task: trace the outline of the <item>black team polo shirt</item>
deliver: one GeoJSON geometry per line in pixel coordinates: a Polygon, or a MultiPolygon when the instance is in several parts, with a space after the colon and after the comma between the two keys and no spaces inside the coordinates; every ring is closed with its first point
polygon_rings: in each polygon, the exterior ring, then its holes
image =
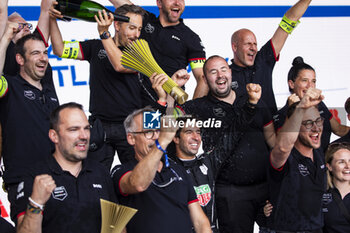
{"type": "Polygon", "coordinates": [[[0,100],[0,120],[2,127],[3,146],[2,154],[4,161],[5,168],[4,179],[5,184],[17,183],[20,177],[25,174],[25,170],[44,158],[52,153],[53,146],[48,136],[49,126],[49,118],[52,110],[59,106],[58,98],[52,85],[47,82],[42,82],[42,91],[31,85],[19,75],[12,77],[5,76],[9,85],[7,94],[0,100]]]}
{"type": "Polygon", "coordinates": [[[116,197],[111,178],[107,169],[102,165],[92,160],[87,159],[83,161],[83,165],[82,169],[77,177],[62,169],[56,161],[54,157],[50,154],[47,159],[36,164],[26,176],[20,186],[17,190],[17,199],[11,207],[11,218],[15,223],[18,217],[24,214],[26,210],[28,202],[28,198],[32,192],[32,187],[34,179],[37,175],[44,174],[48,174],[52,176],[55,181],[57,187],[55,188],[45,206],[43,214],[42,233],[76,233],[80,232],[99,233],[101,230],[101,216],[100,199],[105,199],[116,203],[116,197]]]}

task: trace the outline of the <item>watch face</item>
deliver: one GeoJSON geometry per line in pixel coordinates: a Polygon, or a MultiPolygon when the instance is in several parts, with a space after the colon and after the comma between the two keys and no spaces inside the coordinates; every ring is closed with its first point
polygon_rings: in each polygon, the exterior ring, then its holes
{"type": "Polygon", "coordinates": [[[110,33],[108,31],[104,31],[100,36],[101,39],[106,39],[110,38],[110,33]]]}

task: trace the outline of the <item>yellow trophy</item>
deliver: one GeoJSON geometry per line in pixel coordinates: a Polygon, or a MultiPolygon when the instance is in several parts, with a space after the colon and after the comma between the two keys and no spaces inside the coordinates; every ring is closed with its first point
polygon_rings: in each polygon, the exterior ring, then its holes
{"type": "Polygon", "coordinates": [[[101,227],[101,233],[121,233],[123,229],[124,229],[126,225],[135,214],[137,210],[132,208],[117,204],[106,200],[100,199],[101,207],[102,220],[101,227]]]}
{"type": "MultiPolygon", "coordinates": [[[[157,63],[152,55],[147,41],[142,39],[138,39],[130,44],[124,49],[121,61],[121,64],[125,67],[139,72],[149,77],[154,73],[161,74],[166,74],[157,63]]],[[[182,89],[168,76],[168,80],[162,85],[163,89],[175,99],[179,104],[184,104],[188,97],[188,94],[182,89]]]]}

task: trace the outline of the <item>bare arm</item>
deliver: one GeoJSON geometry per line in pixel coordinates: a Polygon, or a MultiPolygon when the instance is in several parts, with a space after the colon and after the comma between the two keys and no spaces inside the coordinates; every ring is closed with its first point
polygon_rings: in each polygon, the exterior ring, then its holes
{"type": "Polygon", "coordinates": [[[204,213],[201,207],[198,202],[194,202],[194,203],[189,204],[188,208],[189,208],[191,220],[194,227],[196,233],[212,233],[210,223],[207,217],[204,213]]]}
{"type": "Polygon", "coordinates": [[[201,68],[195,68],[197,69],[193,69],[192,72],[195,78],[197,83],[196,87],[194,91],[193,99],[199,98],[204,96],[208,94],[209,90],[208,86],[205,80],[204,80],[205,78],[203,73],[203,69],[201,68]]]}
{"type": "Polygon", "coordinates": [[[125,4],[129,4],[129,5],[133,4],[131,1],[127,0],[109,0],[113,5],[116,9],[117,8],[125,4]]]}
{"type": "Polygon", "coordinates": [[[12,39],[19,30],[19,26],[18,23],[11,22],[7,22],[3,35],[0,40],[0,75],[2,75],[5,63],[6,55],[7,48],[12,39]]]}
{"type": "MultiPolygon", "coordinates": [[[[111,36],[110,38],[101,40],[108,57],[110,62],[115,70],[118,72],[127,73],[135,73],[135,71],[123,67],[121,63],[122,53],[122,52],[118,47],[116,43],[111,36]]],[[[97,17],[95,14],[95,19],[98,24],[98,32],[100,36],[104,31],[108,31],[109,26],[114,22],[114,19],[113,14],[110,13],[108,17],[106,12],[103,9],[103,16],[101,12],[100,11],[97,17]]]]}
{"type": "MultiPolygon", "coordinates": [[[[304,14],[310,4],[312,0],[299,0],[296,4],[289,9],[285,14],[287,18],[294,21],[298,21],[304,14]]],[[[278,27],[273,36],[271,40],[274,48],[275,50],[276,56],[280,56],[279,55],[287,39],[288,35],[288,33],[282,29],[278,26],[278,27]]]]}
{"type": "MultiPolygon", "coordinates": [[[[154,144],[150,151],[145,157],[141,159],[133,170],[122,177],[120,181],[120,188],[122,193],[129,194],[133,194],[145,191],[149,186],[154,178],[157,170],[160,168],[161,164],[160,160],[163,156],[163,152],[158,149],[154,144]]],[[[172,140],[175,135],[176,129],[165,128],[161,130],[158,140],[161,147],[165,149],[172,140]]]]}
{"type": "MultiPolygon", "coordinates": [[[[55,181],[53,179],[50,175],[45,174],[41,175],[35,177],[33,185],[33,190],[31,196],[32,200],[39,204],[44,205],[48,201],[50,197],[52,192],[56,187],[55,181]]],[[[25,214],[18,218],[17,227],[17,233],[42,233],[42,225],[43,215],[40,213],[32,213],[27,209],[25,214]]],[[[32,202],[31,205],[36,206],[32,202]]]]}
{"type": "Polygon", "coordinates": [[[322,101],[323,97],[320,90],[312,88],[309,88],[300,102],[297,106],[293,114],[288,118],[286,120],[280,131],[278,132],[275,145],[271,153],[271,163],[275,168],[279,168],[283,166],[287,160],[294,145],[298,137],[302,121],[303,116],[306,110],[311,107],[316,105],[322,101]]]}
{"type": "Polygon", "coordinates": [[[39,28],[41,32],[46,44],[48,43],[49,35],[50,32],[49,27],[50,25],[49,20],[50,22],[49,10],[54,0],[42,0],[41,3],[41,9],[37,27],[39,28]]]}
{"type": "Polygon", "coordinates": [[[7,20],[8,14],[8,0],[1,0],[0,3],[0,38],[2,37],[5,31],[6,27],[7,20]]]}
{"type": "MultiPolygon", "coordinates": [[[[60,12],[53,8],[55,4],[56,6],[57,2],[54,2],[52,6],[50,8],[50,29],[51,41],[52,45],[53,53],[58,56],[61,57],[63,52],[64,46],[64,44],[62,36],[56,20],[57,18],[61,18],[63,17],[60,12]]],[[[82,54],[80,50],[79,51],[77,58],[77,59],[81,60],[82,58],[82,54]]]]}
{"type": "Polygon", "coordinates": [[[332,132],[338,136],[340,136],[341,137],[346,135],[349,131],[350,127],[341,124],[333,117],[330,121],[332,132]]]}
{"type": "Polygon", "coordinates": [[[266,125],[263,129],[265,140],[267,143],[270,149],[272,149],[274,147],[276,139],[276,135],[273,123],[266,125]]]}

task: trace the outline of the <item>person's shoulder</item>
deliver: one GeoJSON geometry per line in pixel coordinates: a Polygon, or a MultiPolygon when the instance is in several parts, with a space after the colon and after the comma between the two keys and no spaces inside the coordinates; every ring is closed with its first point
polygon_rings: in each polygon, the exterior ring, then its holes
{"type": "Polygon", "coordinates": [[[186,101],[184,105],[196,105],[202,103],[207,103],[205,102],[209,101],[208,96],[204,96],[199,98],[188,100],[190,101],[186,101]]]}
{"type": "Polygon", "coordinates": [[[79,41],[80,45],[84,47],[88,46],[92,48],[95,48],[103,46],[102,41],[98,39],[88,39],[90,40],[79,41]]]}

